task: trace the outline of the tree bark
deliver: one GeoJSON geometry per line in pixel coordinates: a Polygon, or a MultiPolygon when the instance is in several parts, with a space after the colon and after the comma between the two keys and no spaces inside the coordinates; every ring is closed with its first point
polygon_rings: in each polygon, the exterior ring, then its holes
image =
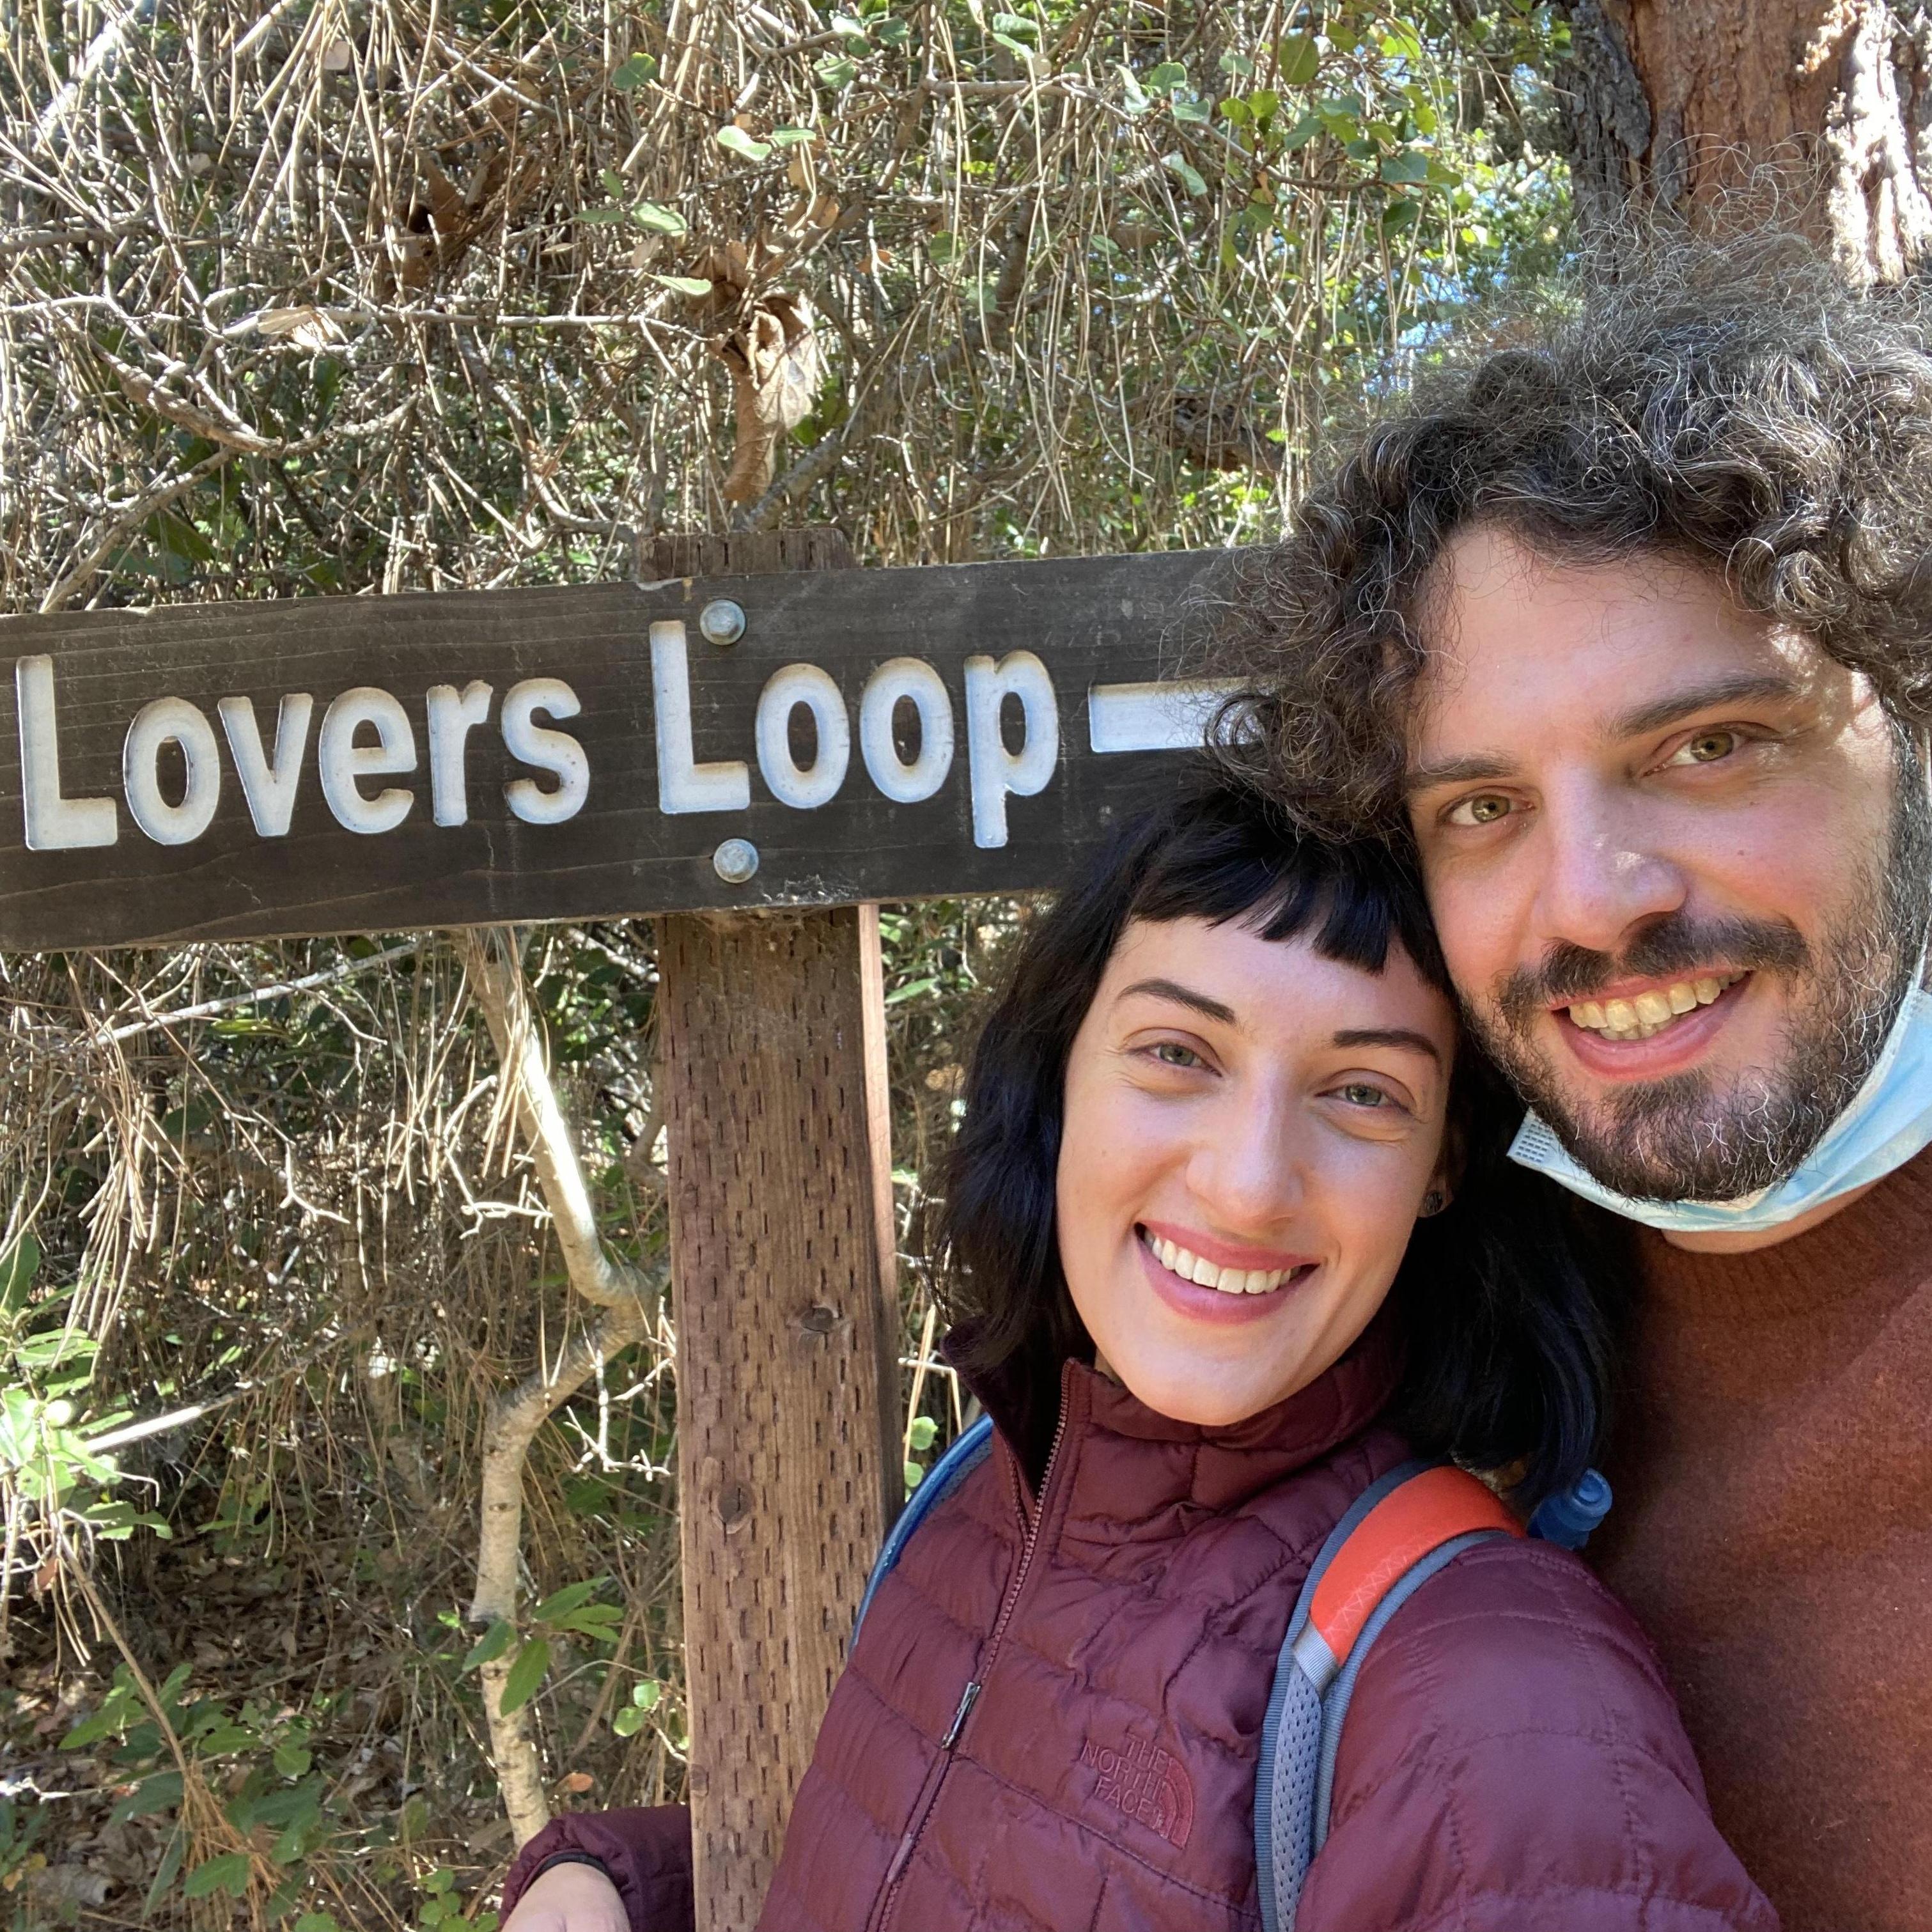
{"type": "Polygon", "coordinates": [[[1710,211],[1768,165],[1797,220],[1857,283],[1897,280],[1916,267],[1932,241],[1932,22],[1922,9],[1904,22],[1884,0],[1570,0],[1572,58],[1564,79],[1564,116],[1579,220],[1587,238],[1614,235],[1634,212],[1653,208],[1690,218],[1710,211]]]}
{"type": "MultiPolygon", "coordinates": [[[[590,1330],[574,1332],[558,1357],[492,1401],[483,1442],[477,1576],[467,1619],[478,1627],[516,1622],[524,1475],[527,1454],[538,1430],[609,1358],[644,1336],[656,1314],[661,1288],[604,1249],[568,1121],[554,1088],[513,932],[490,928],[453,935],[470,990],[484,1016],[518,1124],[528,1144],[573,1290],[604,1312],[590,1330]]],[[[508,1651],[480,1667],[493,1762],[517,1843],[525,1844],[550,1820],[531,1701],[506,1712],[502,1704],[514,1653],[508,1651]]]]}

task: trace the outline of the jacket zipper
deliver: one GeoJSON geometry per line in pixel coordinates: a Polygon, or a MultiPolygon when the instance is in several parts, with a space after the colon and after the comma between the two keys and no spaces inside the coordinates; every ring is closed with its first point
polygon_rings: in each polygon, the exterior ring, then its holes
{"type": "Polygon", "coordinates": [[[1047,1515],[1047,1505],[1066,1423],[1066,1376],[1063,1369],[1061,1400],[1037,1504],[1029,1522],[1018,1474],[1014,1478],[1024,1534],[1021,1553],[976,1675],[965,1684],[949,1727],[939,1742],[939,1754],[924,1780],[910,1822],[886,1874],[878,1906],[868,1922],[868,1932],[883,1932],[896,1902],[908,1866],[936,1802],[956,1747],[989,1676],[1000,1646],[1024,1586],[1047,1515]]]}

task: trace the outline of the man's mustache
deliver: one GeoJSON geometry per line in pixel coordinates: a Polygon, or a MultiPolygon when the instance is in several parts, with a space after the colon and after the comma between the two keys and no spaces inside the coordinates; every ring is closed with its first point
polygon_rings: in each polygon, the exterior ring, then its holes
{"type": "Polygon", "coordinates": [[[1541,1011],[1592,998],[1617,980],[1630,978],[1685,977],[1714,968],[1802,973],[1811,964],[1811,948],[1790,921],[1738,919],[1701,920],[1672,914],[1645,928],[1619,956],[1562,941],[1552,945],[1538,968],[1518,968],[1502,981],[1496,1000],[1498,1010],[1510,1026],[1521,1030],[1541,1011]]]}

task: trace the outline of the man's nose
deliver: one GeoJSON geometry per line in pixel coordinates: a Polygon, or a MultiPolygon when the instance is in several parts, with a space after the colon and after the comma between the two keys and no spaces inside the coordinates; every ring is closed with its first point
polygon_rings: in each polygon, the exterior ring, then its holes
{"type": "Polygon", "coordinates": [[[1270,1085],[1234,1095],[1198,1144],[1189,1167],[1190,1187],[1216,1232],[1232,1238],[1264,1243],[1300,1208],[1306,1194],[1304,1137],[1288,1096],[1270,1085]]]}
{"type": "Polygon", "coordinates": [[[1562,942],[1613,956],[1622,950],[1634,928],[1682,908],[1688,894],[1688,878],[1676,862],[1661,850],[1641,814],[1593,794],[1545,800],[1541,844],[1542,867],[1534,913],[1536,940],[1546,945],[1562,942]]]}

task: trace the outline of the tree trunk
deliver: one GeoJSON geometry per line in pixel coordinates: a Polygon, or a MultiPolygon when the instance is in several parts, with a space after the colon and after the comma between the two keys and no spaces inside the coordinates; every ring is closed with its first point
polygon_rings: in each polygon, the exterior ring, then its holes
{"type": "Polygon", "coordinates": [[[1799,220],[1858,283],[1897,279],[1915,267],[1932,240],[1932,22],[1918,8],[1904,21],[1885,0],[1571,0],[1572,64],[1565,79],[1564,118],[1579,220],[1586,236],[1616,233],[1634,206],[1694,217],[1744,184],[1754,170],[1772,164],[1799,220]]]}

